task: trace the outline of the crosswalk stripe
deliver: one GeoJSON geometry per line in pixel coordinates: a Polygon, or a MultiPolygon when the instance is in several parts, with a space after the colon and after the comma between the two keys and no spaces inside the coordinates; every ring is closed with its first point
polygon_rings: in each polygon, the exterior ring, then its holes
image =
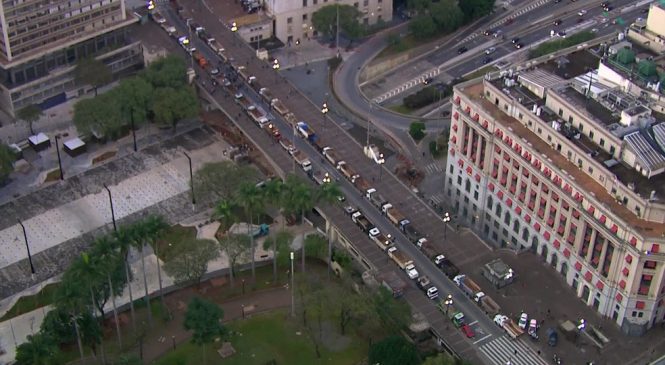
{"type": "Polygon", "coordinates": [[[480,348],[481,352],[487,356],[495,365],[504,365],[509,361],[514,365],[545,365],[549,364],[545,360],[538,356],[525,344],[520,340],[511,340],[504,335],[484,344],[480,348]]]}

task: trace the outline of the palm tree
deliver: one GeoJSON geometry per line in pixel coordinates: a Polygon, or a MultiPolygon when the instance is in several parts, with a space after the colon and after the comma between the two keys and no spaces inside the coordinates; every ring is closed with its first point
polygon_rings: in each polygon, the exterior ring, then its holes
{"type": "Polygon", "coordinates": [[[167,308],[165,303],[162,285],[161,270],[161,265],[159,257],[157,255],[158,245],[157,241],[169,227],[168,223],[164,220],[162,216],[153,215],[144,220],[146,231],[146,236],[147,240],[151,243],[154,249],[157,263],[157,267],[159,291],[160,298],[161,304],[163,308],[167,308]]]}
{"type": "Polygon", "coordinates": [[[94,257],[104,266],[104,270],[106,274],[106,278],[112,303],[113,312],[116,328],[116,332],[119,346],[122,347],[122,340],[115,297],[123,292],[125,282],[118,286],[113,285],[112,273],[115,277],[122,270],[123,262],[119,248],[115,244],[109,237],[102,237],[97,240],[94,245],[91,254],[94,257]]]}
{"type": "Polygon", "coordinates": [[[114,244],[119,248],[121,255],[124,259],[124,267],[129,296],[131,318],[133,331],[136,331],[136,325],[134,305],[133,295],[131,286],[132,278],[130,272],[128,260],[129,252],[132,246],[131,231],[128,227],[120,227],[114,234],[114,244]]]}
{"type": "Polygon", "coordinates": [[[87,297],[85,288],[73,270],[67,270],[63,275],[61,282],[56,292],[54,300],[58,308],[67,313],[69,320],[73,323],[76,335],[78,348],[81,360],[84,358],[83,348],[81,334],[78,323],[78,318],[83,312],[88,310],[86,297],[87,297]]]}
{"type": "MultiPolygon", "coordinates": [[[[301,224],[304,224],[305,212],[311,210],[314,205],[313,192],[307,183],[293,175],[289,175],[287,179],[284,206],[291,211],[300,213],[301,217],[301,224]]],[[[302,271],[305,272],[305,248],[304,239],[305,233],[303,232],[303,236],[301,249],[302,271]]]]}
{"type": "Polygon", "coordinates": [[[254,232],[250,232],[253,226],[253,214],[261,211],[264,205],[263,195],[257,186],[251,183],[245,183],[240,186],[236,200],[237,204],[243,208],[249,219],[248,234],[250,236],[251,252],[251,267],[253,280],[255,280],[255,255],[254,232]]]}
{"type": "MultiPolygon", "coordinates": [[[[100,322],[104,319],[103,304],[107,298],[101,298],[98,296],[104,296],[103,282],[105,281],[104,266],[98,257],[91,257],[87,252],[83,252],[79,258],[74,262],[70,268],[70,270],[74,272],[77,279],[86,284],[90,295],[92,311],[91,313],[92,319],[100,322]],[[94,308],[97,308],[100,312],[99,318],[96,317],[94,308]]],[[[103,341],[100,341],[100,348],[102,359],[102,363],[105,363],[105,355],[103,341]]]]}
{"type": "MultiPolygon", "coordinates": [[[[322,203],[333,203],[341,194],[339,186],[335,183],[323,183],[315,192],[315,200],[317,204],[322,203]]],[[[326,230],[326,237],[328,244],[327,265],[328,263],[328,279],[330,279],[331,266],[332,246],[332,240],[329,233],[330,233],[328,227],[326,230]]]]}
{"type": "Polygon", "coordinates": [[[234,200],[220,200],[214,208],[213,214],[213,218],[220,221],[225,230],[229,228],[233,223],[237,221],[237,216],[235,210],[237,206],[234,200]]]}
{"type": "MultiPolygon", "coordinates": [[[[282,179],[271,179],[266,185],[263,192],[265,201],[281,209],[281,207],[283,200],[283,189],[284,185],[282,179]]],[[[276,234],[272,234],[272,239],[273,263],[273,282],[277,282],[277,255],[276,238],[276,234]]]]}

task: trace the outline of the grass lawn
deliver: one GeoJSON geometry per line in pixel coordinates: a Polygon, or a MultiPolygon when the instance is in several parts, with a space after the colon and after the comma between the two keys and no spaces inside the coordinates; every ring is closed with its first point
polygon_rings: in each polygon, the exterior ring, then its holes
{"type": "Polygon", "coordinates": [[[462,80],[465,81],[471,80],[485,75],[486,73],[490,72],[497,71],[496,67],[492,65],[488,66],[486,66],[464,76],[462,80]]]}
{"type": "MultiPolygon", "coordinates": [[[[215,343],[207,347],[206,354],[209,364],[240,365],[263,365],[274,359],[277,364],[302,365],[321,364],[340,365],[360,363],[366,355],[368,345],[363,339],[353,338],[350,344],[346,349],[336,352],[330,351],[322,346],[321,359],[317,359],[312,342],[298,326],[288,318],[288,311],[282,310],[255,316],[250,319],[236,321],[229,324],[229,329],[233,331],[230,340],[237,353],[223,361],[215,351],[221,347],[221,343],[215,343]]],[[[176,350],[153,363],[160,365],[203,365],[201,347],[188,343],[180,346],[176,350]]]]}
{"type": "Polygon", "coordinates": [[[1,321],[5,321],[9,319],[36,309],[53,303],[54,299],[54,294],[58,287],[59,283],[45,285],[39,292],[34,295],[21,297],[14,305],[0,320],[1,321]]]}
{"type": "Polygon", "coordinates": [[[389,109],[395,112],[403,114],[409,115],[414,111],[402,104],[397,104],[399,105],[393,105],[389,106],[389,109]]]}
{"type": "Polygon", "coordinates": [[[159,256],[163,261],[168,261],[173,253],[173,252],[177,252],[177,246],[196,237],[196,227],[186,227],[179,225],[175,225],[168,228],[161,238],[157,242],[159,256]]]}

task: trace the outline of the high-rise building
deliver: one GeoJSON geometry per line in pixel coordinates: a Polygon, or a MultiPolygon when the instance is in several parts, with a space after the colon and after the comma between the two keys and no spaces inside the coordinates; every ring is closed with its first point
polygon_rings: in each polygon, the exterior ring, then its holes
{"type": "Polygon", "coordinates": [[[116,73],[142,64],[142,54],[139,42],[132,42],[128,35],[127,27],[139,19],[127,13],[123,0],[3,0],[0,9],[0,109],[11,116],[22,107],[33,103],[48,107],[85,91],[74,84],[74,72],[76,64],[81,58],[94,57],[100,59],[116,73]]]}
{"type": "Polygon", "coordinates": [[[391,21],[393,9],[392,0],[279,0],[267,0],[264,2],[266,9],[266,13],[273,18],[273,31],[275,36],[287,45],[295,44],[317,36],[317,33],[312,24],[312,17],[314,12],[327,5],[348,5],[353,6],[361,12],[360,22],[365,25],[372,25],[382,21],[391,21]]]}
{"type": "Polygon", "coordinates": [[[498,73],[457,85],[454,90],[445,192],[455,207],[458,219],[466,222],[487,241],[498,247],[507,247],[520,251],[529,250],[542,257],[547,264],[557,271],[583,302],[597,310],[601,315],[613,319],[626,333],[639,334],[665,319],[665,254],[661,251],[665,246],[665,121],[657,119],[638,101],[619,110],[630,98],[607,92],[595,99],[583,93],[585,87],[540,70],[533,70],[519,74],[508,72],[498,73]]]}

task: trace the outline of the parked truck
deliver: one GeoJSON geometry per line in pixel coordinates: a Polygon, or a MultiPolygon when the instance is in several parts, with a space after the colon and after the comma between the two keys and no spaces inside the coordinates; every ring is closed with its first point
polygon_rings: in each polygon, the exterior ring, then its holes
{"type": "Polygon", "coordinates": [[[415,228],[410,222],[408,219],[403,219],[405,220],[400,221],[400,228],[409,240],[410,241],[414,243],[418,242],[419,239],[423,238],[423,237],[415,228]]]}
{"type": "Polygon", "coordinates": [[[326,158],[332,165],[336,166],[338,162],[342,161],[341,160],[337,155],[336,153],[332,147],[324,147],[322,152],[323,154],[326,158]]]}
{"type": "Polygon", "coordinates": [[[460,271],[452,262],[443,255],[438,255],[440,256],[435,257],[434,262],[444,273],[448,278],[452,279],[458,275],[460,271]]]}
{"type": "Polygon", "coordinates": [[[280,142],[279,142],[282,147],[290,154],[294,153],[296,150],[295,146],[287,139],[281,139],[280,142]]]}
{"type": "Polygon", "coordinates": [[[441,300],[438,305],[439,309],[450,319],[457,328],[462,327],[465,323],[465,317],[464,313],[459,310],[452,304],[446,304],[445,300],[441,300]]]}
{"type": "Polygon", "coordinates": [[[264,87],[259,89],[259,94],[263,97],[266,102],[270,103],[275,99],[276,99],[272,93],[267,87],[264,87]]]}
{"type": "Polygon", "coordinates": [[[457,275],[453,280],[465,293],[468,296],[473,298],[477,293],[481,292],[481,288],[469,277],[465,275],[457,275]]]}
{"type": "Polygon", "coordinates": [[[235,95],[235,99],[236,103],[242,106],[244,110],[248,110],[251,106],[253,106],[252,102],[241,93],[236,93],[235,95]]]}
{"type": "Polygon", "coordinates": [[[506,316],[501,314],[497,314],[494,318],[494,322],[505,330],[511,338],[516,339],[524,333],[524,332],[513,320],[506,316]]]}
{"type": "Polygon", "coordinates": [[[327,172],[323,170],[318,170],[312,174],[311,177],[317,184],[318,185],[323,185],[325,181],[324,180],[327,174],[327,172]]]}
{"type": "Polygon", "coordinates": [[[318,137],[315,132],[306,122],[302,121],[301,121],[297,123],[297,129],[303,138],[307,139],[310,143],[314,143],[317,141],[318,137]]]}
{"type": "Polygon", "coordinates": [[[311,171],[312,167],[310,161],[304,153],[300,151],[296,151],[296,152],[292,154],[296,162],[300,165],[303,170],[303,171],[307,172],[311,171]]]}
{"type": "Polygon", "coordinates": [[[399,227],[401,222],[405,220],[404,216],[400,213],[398,209],[392,206],[392,204],[388,204],[383,206],[382,208],[383,212],[394,225],[399,227]]]}
{"type": "Polygon", "coordinates": [[[369,237],[372,241],[376,243],[378,247],[384,251],[386,251],[392,242],[384,235],[380,232],[378,228],[372,228],[369,233],[369,237]]]}
{"type": "Polygon", "coordinates": [[[248,81],[251,75],[249,74],[247,68],[246,70],[245,66],[240,65],[240,66],[235,67],[235,69],[237,73],[243,80],[248,81]]]}
{"type": "Polygon", "coordinates": [[[500,306],[489,296],[482,292],[478,292],[473,297],[475,302],[484,310],[486,314],[492,317],[500,312],[500,306]]]}
{"type": "Polygon", "coordinates": [[[347,179],[351,180],[352,177],[356,175],[355,171],[344,161],[340,161],[337,166],[337,169],[339,169],[347,179]]]}
{"type": "Polygon", "coordinates": [[[166,31],[166,33],[170,36],[174,36],[177,30],[176,29],[174,26],[166,22],[161,24],[160,25],[160,26],[162,29],[166,31]]]}
{"type": "Polygon", "coordinates": [[[253,121],[259,125],[261,128],[265,124],[267,124],[267,119],[264,114],[253,105],[247,108],[247,113],[253,121]]]}
{"type": "Polygon", "coordinates": [[[385,288],[392,292],[394,298],[401,297],[404,293],[404,291],[407,287],[406,283],[393,271],[391,271],[386,273],[380,274],[377,278],[385,288]]]}
{"type": "Polygon", "coordinates": [[[379,209],[387,202],[387,200],[373,188],[369,188],[366,192],[365,195],[368,200],[376,207],[379,209]]]}
{"type": "Polygon", "coordinates": [[[409,264],[413,264],[413,261],[408,256],[397,249],[396,247],[392,246],[387,251],[389,256],[400,268],[405,269],[409,264]]]}
{"type": "Polygon", "coordinates": [[[207,40],[207,42],[209,46],[216,54],[221,55],[225,50],[221,44],[220,42],[213,38],[207,40]]]}
{"type": "Polygon", "coordinates": [[[369,233],[369,232],[372,227],[372,225],[370,221],[359,211],[353,213],[351,217],[353,222],[359,226],[364,232],[369,233]]]}
{"type": "Polygon", "coordinates": [[[366,191],[370,186],[368,182],[362,177],[358,175],[354,178],[352,182],[357,189],[361,191],[366,191]]]}
{"type": "Polygon", "coordinates": [[[274,124],[270,123],[265,123],[263,129],[275,140],[280,140],[281,138],[281,134],[279,130],[274,124]]]}
{"type": "Polygon", "coordinates": [[[272,108],[279,114],[284,117],[289,111],[283,104],[279,99],[272,99],[271,104],[272,108]]]}
{"type": "Polygon", "coordinates": [[[291,112],[289,112],[284,115],[285,120],[291,125],[291,127],[295,128],[297,124],[297,119],[293,113],[291,112]]]}

